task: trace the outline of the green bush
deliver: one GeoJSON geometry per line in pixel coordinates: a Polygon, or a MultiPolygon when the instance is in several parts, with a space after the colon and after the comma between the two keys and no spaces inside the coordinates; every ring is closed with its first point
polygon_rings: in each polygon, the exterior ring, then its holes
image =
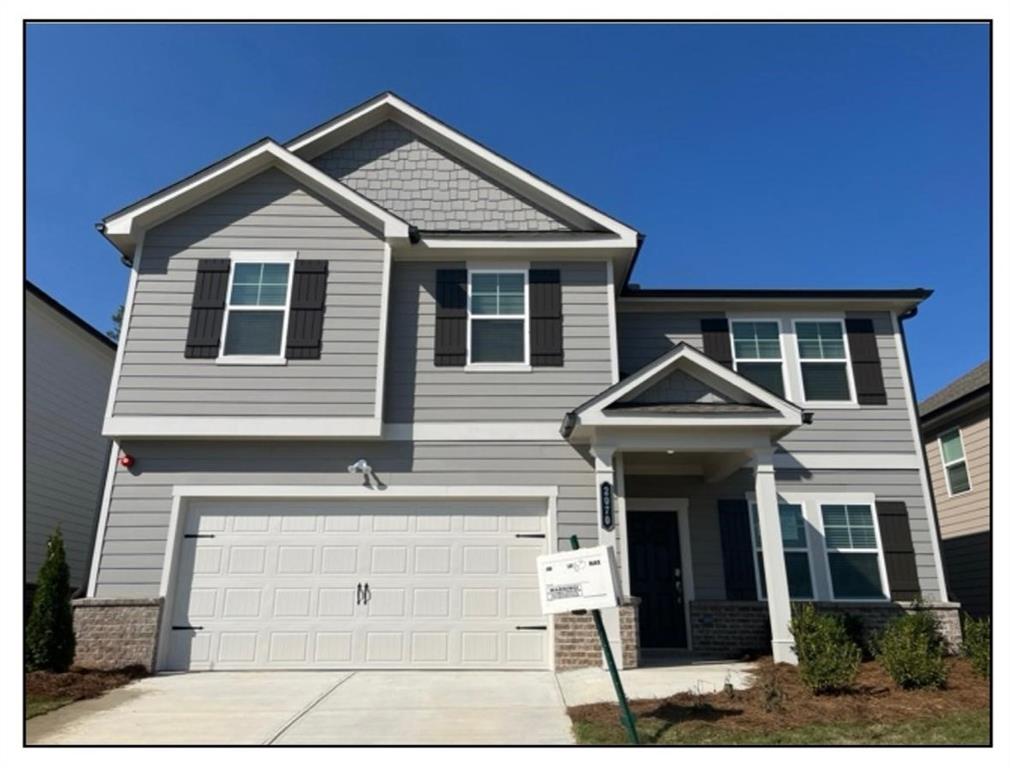
{"type": "Polygon", "coordinates": [[[990,653],[991,641],[991,620],[987,617],[983,619],[974,619],[967,614],[962,614],[962,652],[969,660],[974,671],[979,674],[989,678],[991,667],[990,653]]]}
{"type": "Polygon", "coordinates": [[[843,617],[836,614],[817,612],[810,603],[793,606],[793,616],[790,626],[794,638],[801,679],[806,686],[815,693],[833,692],[843,690],[851,686],[856,676],[862,655],[859,647],[851,640],[843,617]]]}
{"type": "Polygon", "coordinates": [[[945,685],[947,674],[947,666],[944,659],[945,644],[938,631],[935,617],[930,611],[914,610],[891,621],[879,636],[877,658],[894,681],[903,688],[939,688],[945,685]]]}
{"type": "Polygon", "coordinates": [[[53,535],[48,539],[46,557],[38,575],[31,611],[26,628],[25,644],[26,664],[29,670],[65,671],[73,661],[75,648],[70,597],[69,572],[61,533],[58,527],[53,535]]]}

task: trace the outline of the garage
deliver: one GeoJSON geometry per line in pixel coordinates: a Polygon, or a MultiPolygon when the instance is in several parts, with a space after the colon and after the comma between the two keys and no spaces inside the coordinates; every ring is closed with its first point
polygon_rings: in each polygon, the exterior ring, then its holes
{"type": "Polygon", "coordinates": [[[191,500],[181,520],[170,600],[165,670],[405,668],[542,669],[549,666],[547,621],[539,609],[535,559],[546,551],[547,501],[531,499],[417,500],[191,500]]]}

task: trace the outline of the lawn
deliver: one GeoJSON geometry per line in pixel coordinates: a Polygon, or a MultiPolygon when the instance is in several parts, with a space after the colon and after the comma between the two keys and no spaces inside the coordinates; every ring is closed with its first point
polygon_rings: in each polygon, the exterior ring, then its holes
{"type": "Polygon", "coordinates": [[[141,667],[129,667],[124,669],[108,671],[81,669],[77,668],[61,673],[40,671],[28,673],[25,678],[25,701],[26,719],[30,719],[80,700],[97,697],[109,690],[123,686],[134,680],[146,675],[146,671],[141,667]]]}
{"type": "MultiPolygon", "coordinates": [[[[989,681],[974,674],[964,659],[952,659],[947,688],[940,690],[905,691],[895,686],[876,662],[863,663],[852,691],[841,694],[814,696],[803,687],[794,668],[764,659],[758,662],[754,685],[746,690],[728,690],[713,694],[680,694],[668,699],[632,701],[642,744],[697,745],[738,745],[933,744],[984,745],[990,743],[989,681]]],[[[614,704],[598,704],[569,708],[577,741],[582,744],[622,744],[627,742],[614,704]]]]}

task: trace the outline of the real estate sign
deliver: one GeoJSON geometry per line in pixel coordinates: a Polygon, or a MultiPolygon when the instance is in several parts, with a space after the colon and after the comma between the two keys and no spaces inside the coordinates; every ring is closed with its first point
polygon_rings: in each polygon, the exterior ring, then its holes
{"type": "Polygon", "coordinates": [[[537,567],[541,607],[544,614],[555,614],[581,610],[591,610],[618,606],[616,569],[613,548],[609,547],[595,547],[540,556],[537,559],[537,567]]]}

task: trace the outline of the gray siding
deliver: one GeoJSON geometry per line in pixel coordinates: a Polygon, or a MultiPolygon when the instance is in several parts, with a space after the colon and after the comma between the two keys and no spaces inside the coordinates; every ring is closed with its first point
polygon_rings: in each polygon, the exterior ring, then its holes
{"type": "Polygon", "coordinates": [[[437,149],[397,123],[386,121],[314,159],[313,165],[414,225],[426,230],[525,231],[566,231],[570,227],[437,149]]]}
{"type": "Polygon", "coordinates": [[[671,374],[663,378],[654,385],[632,398],[622,398],[621,402],[631,402],[644,404],[657,403],[724,403],[729,402],[728,398],[697,379],[681,370],[676,370],[671,374]]]}
{"type": "Polygon", "coordinates": [[[564,364],[560,367],[535,367],[532,371],[500,372],[465,371],[462,367],[438,367],[434,366],[435,296],[436,271],[440,268],[461,268],[460,263],[396,262],[393,269],[389,328],[385,418],[388,422],[558,420],[566,413],[612,384],[608,324],[606,269],[603,262],[566,262],[536,265],[561,270],[564,364]]]}
{"type": "MultiPolygon", "coordinates": [[[[626,492],[628,497],[688,497],[696,599],[725,599],[725,594],[717,503],[721,498],[741,498],[754,487],[753,472],[744,470],[719,483],[709,484],[696,477],[676,477],[653,475],[636,475],[627,477],[626,492]]],[[[898,500],[906,503],[921,589],[926,599],[939,600],[937,566],[933,553],[929,530],[930,523],[917,471],[875,471],[821,470],[814,472],[779,470],[776,475],[779,492],[796,491],[834,493],[873,492],[878,500],[898,500]]]]}
{"type": "MultiPolygon", "coordinates": [[[[811,409],[814,413],[813,423],[799,427],[779,442],[783,451],[794,452],[915,453],[914,433],[903,388],[898,349],[895,342],[890,314],[885,312],[849,312],[848,316],[873,318],[887,397],[887,405],[842,409],[811,409]]],[[[622,377],[631,374],[681,341],[703,348],[700,327],[701,313],[657,311],[628,311],[618,308],[618,339],[622,377]]],[[[709,317],[719,313],[704,313],[709,317]]]]}
{"type": "Polygon", "coordinates": [[[220,484],[361,485],[361,478],[347,473],[346,466],[365,455],[381,481],[392,488],[408,485],[555,485],[559,487],[558,511],[559,547],[568,548],[567,537],[574,533],[588,546],[597,542],[593,464],[587,455],[564,443],[432,443],[378,442],[359,444],[316,442],[126,442],[123,448],[138,458],[133,471],[116,469],[97,585],[97,597],[127,597],[154,596],[158,593],[171,507],[173,484],[220,484]]]}
{"type": "Polygon", "coordinates": [[[109,441],[100,435],[115,352],[33,295],[26,294],[25,447],[25,582],[34,583],[45,554],[47,538],[58,524],[63,535],[72,584],[75,588],[85,583],[108,457],[109,441]]]}
{"type": "Polygon", "coordinates": [[[356,417],[374,415],[379,320],[384,245],[377,235],[325,202],[276,169],[261,174],[148,231],[140,263],[134,306],[124,342],[125,349],[114,413],[118,416],[319,416],[356,417]],[[296,250],[299,258],[329,260],[329,271],[321,360],[291,360],[284,366],[219,366],[213,360],[185,359],[184,352],[197,263],[200,258],[227,258],[231,250],[296,250]]]}

